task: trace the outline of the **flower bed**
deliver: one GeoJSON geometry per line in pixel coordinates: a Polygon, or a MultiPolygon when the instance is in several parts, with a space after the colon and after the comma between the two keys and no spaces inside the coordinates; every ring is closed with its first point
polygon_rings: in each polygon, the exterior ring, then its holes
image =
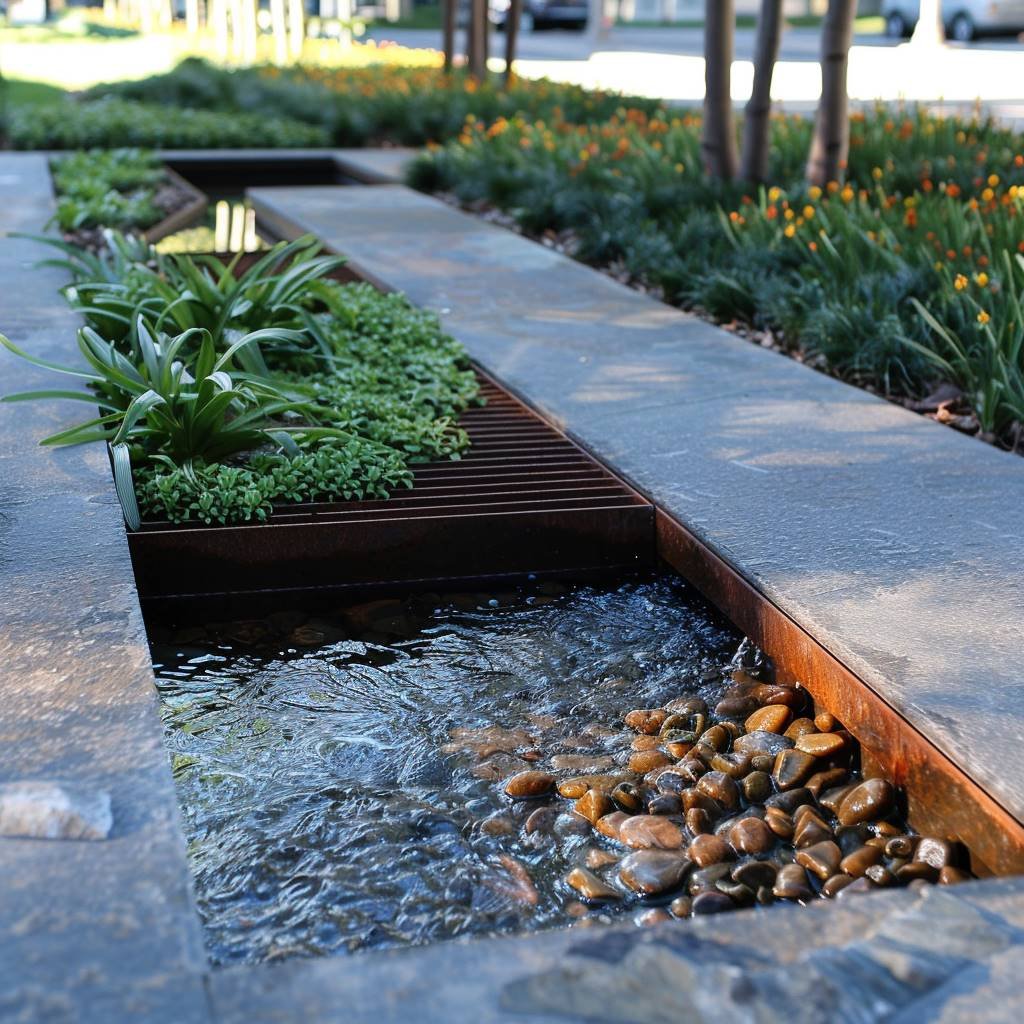
{"type": "Polygon", "coordinates": [[[711,182],[702,173],[698,116],[651,116],[643,110],[623,109],[601,124],[577,125],[564,119],[471,121],[456,140],[423,156],[412,171],[411,184],[428,191],[447,193],[469,208],[500,210],[506,223],[683,306],[744,330],[757,340],[1007,447],[1020,447],[1024,416],[1024,319],[1019,312],[1024,283],[1024,141],[989,121],[942,119],[914,110],[895,115],[883,108],[854,117],[847,183],[809,190],[801,181],[811,124],[803,119],[779,117],[773,121],[771,188],[753,191],[711,182]]]}
{"type": "MultiPolygon", "coordinates": [[[[62,243],[73,282],[64,294],[86,323],[78,335],[84,363],[73,368],[39,364],[87,380],[88,391],[47,390],[7,396],[7,400],[70,397],[98,407],[101,414],[45,440],[46,444],[74,444],[97,440],[109,442],[116,485],[129,526],[137,527],[143,516],[179,522],[229,523],[267,520],[276,504],[384,497],[411,484],[411,463],[459,456],[469,439],[453,420],[477,398],[478,384],[458,343],[442,333],[436,319],[395,294],[382,294],[366,284],[340,284],[329,277],[345,261],[321,254],[312,238],[277,246],[243,271],[214,257],[162,256],[146,244],[111,233],[99,256],[62,243]]],[[[17,354],[39,363],[1,336],[0,342],[17,354]]]]}

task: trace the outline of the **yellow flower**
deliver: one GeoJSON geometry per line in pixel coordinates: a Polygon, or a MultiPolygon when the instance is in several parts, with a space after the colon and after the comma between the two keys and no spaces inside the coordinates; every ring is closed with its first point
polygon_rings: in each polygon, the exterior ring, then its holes
{"type": "Polygon", "coordinates": [[[841,198],[846,204],[852,201],[855,195],[853,188],[849,185],[846,185],[841,192],[841,198]]]}
{"type": "Polygon", "coordinates": [[[969,282],[965,275],[958,273],[954,281],[954,288],[958,291],[962,291],[967,287],[969,282]]]}
{"type": "Polygon", "coordinates": [[[784,216],[787,221],[792,221],[796,215],[792,209],[786,209],[784,216]]]}
{"type": "Polygon", "coordinates": [[[815,211],[813,207],[809,205],[804,207],[803,214],[804,219],[811,219],[814,217],[815,211]]]}
{"type": "Polygon", "coordinates": [[[789,238],[793,238],[796,232],[796,228],[793,224],[789,224],[784,228],[784,233],[785,237],[789,238]]]}
{"type": "Polygon", "coordinates": [[[989,278],[987,274],[982,272],[975,275],[975,280],[978,285],[983,288],[986,287],[989,282],[989,278]]]}
{"type": "Polygon", "coordinates": [[[820,199],[822,194],[822,189],[816,186],[812,186],[808,193],[812,201],[816,201],[820,199]]]}
{"type": "Polygon", "coordinates": [[[988,312],[981,310],[977,316],[977,320],[979,324],[983,325],[988,324],[991,318],[988,312]]]}
{"type": "Polygon", "coordinates": [[[772,187],[768,193],[768,198],[770,202],[776,202],[782,197],[782,190],[778,187],[772,187]]]}
{"type": "Polygon", "coordinates": [[[944,267],[943,261],[936,261],[933,268],[937,271],[941,271],[944,267]]]}
{"type": "Polygon", "coordinates": [[[982,193],[982,199],[986,202],[990,202],[994,197],[994,191],[990,188],[985,188],[982,193]]]}
{"type": "Polygon", "coordinates": [[[876,166],[872,171],[873,178],[877,181],[881,180],[884,174],[882,168],[876,166]]]}
{"type": "Polygon", "coordinates": [[[683,163],[676,163],[674,166],[676,173],[681,174],[685,171],[685,167],[683,163]]]}
{"type": "Polygon", "coordinates": [[[993,188],[997,186],[1000,180],[998,175],[993,173],[989,177],[987,182],[989,186],[993,188]]]}

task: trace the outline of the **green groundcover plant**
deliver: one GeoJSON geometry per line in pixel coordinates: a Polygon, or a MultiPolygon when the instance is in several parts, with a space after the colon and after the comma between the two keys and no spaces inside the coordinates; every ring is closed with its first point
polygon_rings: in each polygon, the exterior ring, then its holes
{"type": "Polygon", "coordinates": [[[136,528],[142,518],[224,523],[266,520],[277,503],[386,498],[397,488],[411,486],[411,465],[418,461],[459,457],[469,439],[456,422],[460,412],[477,400],[477,384],[460,346],[440,330],[437,320],[398,295],[383,295],[365,284],[338,284],[329,275],[344,261],[322,253],[311,238],[280,244],[242,270],[239,257],[227,265],[214,257],[163,255],[137,240],[109,232],[106,247],[94,254],[67,243],[54,243],[63,255],[55,260],[73,276],[64,296],[86,321],[77,338],[82,363],[69,367],[38,359],[0,335],[0,344],[38,366],[76,379],[81,389],[47,389],[6,395],[5,400],[67,399],[86,402],[98,413],[44,440],[45,445],[64,445],[100,441],[110,444],[116,487],[129,524],[136,528]]]}

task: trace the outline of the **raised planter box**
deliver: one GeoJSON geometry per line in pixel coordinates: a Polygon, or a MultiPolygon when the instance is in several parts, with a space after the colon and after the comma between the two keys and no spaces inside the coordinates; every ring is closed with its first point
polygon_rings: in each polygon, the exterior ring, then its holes
{"type": "Polygon", "coordinates": [[[208,202],[206,195],[166,164],[163,170],[169,182],[189,197],[185,204],[168,214],[165,218],[142,233],[145,240],[153,244],[168,236],[193,225],[202,218],[207,208],[208,202]]]}

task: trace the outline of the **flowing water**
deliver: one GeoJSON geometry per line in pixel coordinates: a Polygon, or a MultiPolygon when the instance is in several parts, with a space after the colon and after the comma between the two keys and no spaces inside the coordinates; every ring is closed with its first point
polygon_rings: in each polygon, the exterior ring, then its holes
{"type": "Polygon", "coordinates": [[[433,595],[365,603],[312,619],[285,611],[263,620],[154,633],[153,654],[208,948],[212,962],[223,964],[415,944],[466,935],[529,930],[568,923],[581,906],[560,881],[592,837],[556,828],[527,834],[521,826],[537,804],[509,802],[500,781],[511,773],[559,757],[566,768],[618,764],[629,751],[621,716],[632,708],[658,706],[682,694],[719,694],[740,639],[674,578],[611,587],[571,589],[547,583],[517,593],[433,595]]]}

